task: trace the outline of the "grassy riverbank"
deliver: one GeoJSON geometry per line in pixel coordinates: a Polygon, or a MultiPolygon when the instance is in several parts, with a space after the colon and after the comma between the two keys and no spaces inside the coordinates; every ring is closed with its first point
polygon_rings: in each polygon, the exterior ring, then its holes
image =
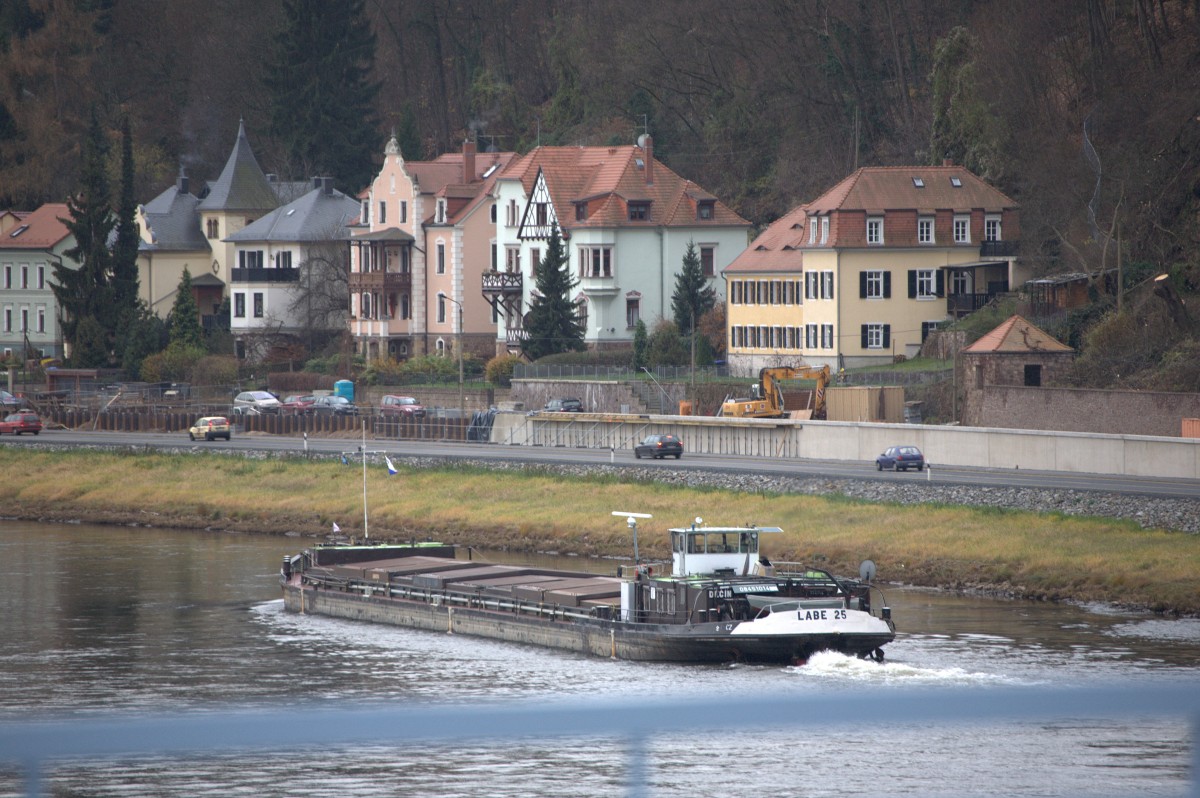
{"type": "MultiPolygon", "coordinates": [[[[712,525],[754,524],[783,527],[784,534],[767,536],[764,548],[773,559],[804,561],[853,575],[861,558],[874,559],[883,581],[964,589],[984,589],[1037,598],[1105,601],[1189,614],[1200,614],[1200,536],[1142,528],[1124,521],[962,507],[883,505],[832,497],[751,494],[670,487],[653,483],[557,476],[538,469],[502,472],[472,468],[410,469],[397,462],[400,474],[389,477],[381,465],[369,465],[367,484],[372,537],[431,536],[457,545],[626,557],[632,548],[624,520],[610,516],[612,510],[647,512],[655,517],[640,526],[639,546],[645,557],[667,558],[664,530],[700,516],[712,525]]],[[[362,532],[362,468],[296,458],[257,460],[223,454],[187,455],[82,451],[48,452],[0,445],[0,473],[5,474],[4,516],[61,521],[82,520],[186,529],[208,529],[277,534],[326,535],[335,521],[347,533],[362,532]]]]}

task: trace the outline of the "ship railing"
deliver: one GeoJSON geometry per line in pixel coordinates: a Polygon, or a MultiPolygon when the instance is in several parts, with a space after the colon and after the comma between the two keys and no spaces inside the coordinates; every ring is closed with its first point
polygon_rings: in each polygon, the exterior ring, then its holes
{"type": "MultiPolygon", "coordinates": [[[[1144,681],[1082,687],[1041,687],[815,690],[727,697],[685,696],[586,700],[576,695],[568,702],[548,702],[541,695],[515,702],[456,706],[392,701],[350,707],[342,700],[306,705],[299,723],[296,706],[207,708],[197,712],[79,713],[63,716],[29,714],[0,720],[0,762],[23,774],[26,798],[41,798],[53,791],[46,772],[83,761],[106,761],[145,756],[212,757],[251,751],[293,756],[298,765],[313,753],[368,744],[413,747],[440,745],[473,751],[494,749],[496,741],[543,740],[553,749],[568,740],[613,739],[623,741],[626,759],[621,788],[629,798],[645,798],[660,781],[652,769],[653,741],[676,735],[694,735],[697,729],[710,730],[713,739],[727,741],[736,733],[803,733],[803,729],[888,730],[919,724],[934,730],[952,726],[1018,732],[1034,723],[1106,728],[1137,718],[1179,726],[1166,732],[1190,747],[1190,765],[1174,769],[1164,794],[1200,798],[1200,692],[1180,681],[1144,681]]],[[[981,793],[1004,794],[997,772],[974,775],[970,788],[981,793]]],[[[716,791],[737,794],[740,774],[731,770],[714,783],[716,791]]],[[[236,768],[224,768],[213,790],[237,791],[236,768]]],[[[942,785],[933,773],[915,791],[937,792],[942,785]]],[[[1091,795],[1117,795],[1115,786],[1095,782],[1091,795]]],[[[903,743],[888,748],[889,756],[902,757],[909,753],[903,743]]],[[[403,779],[399,763],[391,776],[403,779]]]]}

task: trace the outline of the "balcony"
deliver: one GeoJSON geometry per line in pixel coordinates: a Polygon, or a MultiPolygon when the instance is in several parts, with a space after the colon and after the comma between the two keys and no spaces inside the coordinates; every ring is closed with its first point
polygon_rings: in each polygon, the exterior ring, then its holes
{"type": "Polygon", "coordinates": [[[371,271],[367,272],[350,272],[349,277],[349,287],[352,292],[371,291],[376,291],[388,293],[395,292],[410,292],[412,283],[412,276],[410,272],[394,272],[371,271]]]}
{"type": "Polygon", "coordinates": [[[995,295],[990,293],[981,293],[977,294],[947,294],[947,314],[954,318],[959,318],[970,314],[985,306],[995,295]]]}
{"type": "Polygon", "coordinates": [[[349,322],[351,334],[357,338],[388,338],[400,335],[407,335],[411,333],[409,319],[394,319],[390,316],[385,316],[365,319],[359,318],[351,318],[349,322]]]}
{"type": "Polygon", "coordinates": [[[980,257],[1014,257],[1018,254],[1019,242],[1008,240],[993,240],[982,242],[980,248],[980,257]]]}
{"type": "Polygon", "coordinates": [[[231,282],[236,283],[293,283],[299,281],[300,270],[293,268],[232,268],[231,273],[231,282]]]}
{"type": "Polygon", "coordinates": [[[523,293],[523,277],[521,273],[501,272],[483,272],[482,279],[482,293],[488,297],[508,297],[513,296],[520,297],[523,293]]]}

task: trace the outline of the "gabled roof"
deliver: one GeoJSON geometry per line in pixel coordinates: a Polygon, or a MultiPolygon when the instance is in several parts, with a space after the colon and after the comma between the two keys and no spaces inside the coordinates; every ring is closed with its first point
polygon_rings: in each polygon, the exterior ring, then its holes
{"type": "Polygon", "coordinates": [[[1074,352],[1072,348],[1058,341],[1048,334],[1019,315],[1014,315],[962,351],[966,353],[995,353],[1074,352]]]}
{"type": "Polygon", "coordinates": [[[827,213],[835,211],[859,210],[873,212],[902,209],[923,211],[980,209],[993,212],[1018,208],[1017,203],[961,165],[862,167],[804,207],[810,213],[827,213]]]}
{"type": "Polygon", "coordinates": [[[771,224],[740,254],[724,269],[723,273],[800,272],[803,264],[803,253],[797,249],[807,240],[807,233],[803,228],[806,215],[804,206],[798,206],[771,224]]]}
{"type": "Polygon", "coordinates": [[[355,199],[347,196],[336,190],[317,187],[297,200],[271,212],[223,240],[239,243],[254,242],[316,242],[348,239],[349,235],[346,225],[359,217],[361,204],[355,199]]]}
{"type": "Polygon", "coordinates": [[[635,145],[615,146],[539,147],[511,163],[498,180],[519,181],[529,197],[540,170],[544,174],[556,217],[565,229],[621,227],[696,226],[750,226],[748,222],[695,184],[679,176],[652,156],[652,151],[635,145]],[[646,221],[629,221],[628,206],[629,201],[650,203],[646,221]],[[698,201],[713,202],[713,218],[702,221],[697,220],[696,205],[698,201]],[[577,221],[573,204],[587,201],[587,219],[577,221]],[[647,168],[652,173],[652,182],[646,183],[647,168]]]}
{"type": "Polygon", "coordinates": [[[138,247],[143,250],[165,250],[169,251],[194,250],[210,250],[211,246],[202,232],[198,207],[201,201],[187,190],[186,178],[182,172],[175,184],[143,206],[142,211],[152,240],[149,244],[143,240],[138,247]]]}
{"type": "MultiPolygon", "coordinates": [[[[517,154],[510,152],[495,152],[477,153],[474,157],[474,182],[463,184],[464,156],[462,152],[443,153],[432,161],[405,161],[405,168],[416,180],[420,193],[442,197],[448,199],[446,224],[456,224],[489,196],[498,176],[517,154]]],[[[429,215],[422,222],[429,223],[433,217],[432,204],[429,215]]]]}
{"type": "Polygon", "coordinates": [[[15,249],[41,250],[53,248],[71,234],[62,219],[70,218],[67,203],[47,203],[20,218],[20,223],[0,236],[0,250],[15,249]]]}
{"type": "Polygon", "coordinates": [[[254,156],[245,133],[244,123],[239,121],[239,128],[235,145],[218,179],[210,185],[208,195],[200,202],[200,211],[240,211],[263,212],[279,207],[279,200],[254,156]]]}

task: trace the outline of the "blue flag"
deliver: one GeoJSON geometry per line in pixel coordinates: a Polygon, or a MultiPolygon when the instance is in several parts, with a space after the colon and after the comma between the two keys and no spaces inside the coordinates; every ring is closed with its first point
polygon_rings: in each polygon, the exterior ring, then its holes
{"type": "Polygon", "coordinates": [[[385,454],[385,461],[386,465],[389,475],[396,475],[397,471],[394,465],[390,459],[385,454]]]}

